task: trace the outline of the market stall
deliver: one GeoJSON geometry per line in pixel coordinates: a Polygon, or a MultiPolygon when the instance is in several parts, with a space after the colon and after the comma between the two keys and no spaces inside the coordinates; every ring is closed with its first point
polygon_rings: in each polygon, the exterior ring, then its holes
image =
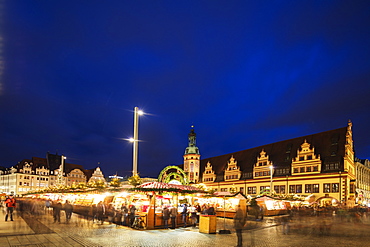
{"type": "Polygon", "coordinates": [[[267,216],[276,215],[286,214],[288,209],[290,209],[290,202],[285,200],[280,200],[267,196],[263,196],[255,199],[259,207],[262,208],[263,214],[267,216]]]}
{"type": "Polygon", "coordinates": [[[203,192],[197,188],[192,186],[181,185],[165,183],[157,182],[149,182],[138,186],[133,191],[138,192],[144,193],[148,196],[149,204],[145,213],[145,220],[146,229],[151,229],[160,228],[164,226],[162,211],[164,207],[177,207],[178,213],[176,220],[176,225],[181,224],[182,220],[181,218],[182,206],[183,203],[191,204],[193,203],[191,195],[196,193],[203,192]]]}
{"type": "Polygon", "coordinates": [[[215,210],[216,216],[229,218],[233,218],[235,214],[237,205],[241,205],[242,209],[246,210],[247,197],[245,196],[240,192],[233,194],[227,192],[227,195],[223,192],[217,192],[212,196],[207,196],[199,197],[196,199],[200,206],[204,208],[206,206],[213,206],[215,210]]]}

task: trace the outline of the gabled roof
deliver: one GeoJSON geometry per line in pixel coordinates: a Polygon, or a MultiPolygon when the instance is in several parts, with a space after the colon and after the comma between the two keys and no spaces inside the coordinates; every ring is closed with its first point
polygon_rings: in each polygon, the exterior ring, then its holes
{"type": "Polygon", "coordinates": [[[345,150],[347,127],[343,127],[338,129],[295,138],[265,145],[253,148],[209,158],[201,159],[200,174],[202,176],[207,163],[210,162],[214,171],[217,175],[215,182],[219,181],[223,181],[223,174],[232,155],[243,173],[248,172],[253,172],[253,168],[262,150],[264,150],[269,157],[269,160],[272,161],[274,167],[279,168],[289,168],[291,164],[292,159],[297,156],[297,150],[300,150],[305,140],[310,144],[310,148],[314,147],[315,154],[320,154],[320,158],[325,165],[327,163],[338,162],[342,167],[343,163],[343,158],[345,154],[345,150]],[[336,156],[332,156],[332,152],[336,152],[336,156]]]}
{"type": "Polygon", "coordinates": [[[81,165],[66,163],[64,167],[64,172],[66,173],[70,173],[72,170],[77,169],[82,170],[80,171],[84,172],[84,169],[82,165],[81,165]]]}
{"type": "Polygon", "coordinates": [[[87,179],[87,181],[91,178],[94,173],[96,169],[97,168],[92,168],[94,169],[85,169],[84,172],[87,179]]]}

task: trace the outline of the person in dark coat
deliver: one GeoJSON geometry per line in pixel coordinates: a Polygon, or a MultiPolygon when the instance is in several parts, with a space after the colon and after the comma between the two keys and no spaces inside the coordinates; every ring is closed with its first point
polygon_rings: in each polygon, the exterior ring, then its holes
{"type": "Polygon", "coordinates": [[[114,222],[113,221],[115,216],[115,210],[112,204],[109,204],[107,207],[106,214],[108,218],[108,221],[110,224],[114,222]]]}
{"type": "Polygon", "coordinates": [[[132,228],[133,223],[134,223],[136,211],[136,207],[134,205],[130,205],[129,210],[130,228],[131,226],[132,228]]]}
{"type": "Polygon", "coordinates": [[[129,211],[125,203],[123,203],[121,207],[122,217],[122,225],[127,226],[127,219],[129,211]]]}
{"type": "Polygon", "coordinates": [[[63,206],[61,202],[58,200],[59,201],[55,201],[52,203],[53,213],[54,223],[56,222],[60,223],[60,213],[62,209],[63,206]]]}
{"type": "Polygon", "coordinates": [[[178,213],[178,211],[177,207],[173,206],[170,210],[171,225],[171,229],[175,229],[176,227],[176,221],[178,213]]]}
{"type": "Polygon", "coordinates": [[[96,214],[97,216],[97,220],[100,221],[101,224],[103,224],[104,220],[105,210],[105,206],[101,200],[97,205],[96,211],[97,210],[96,214]]]}
{"type": "Polygon", "coordinates": [[[72,215],[73,210],[73,206],[70,204],[68,200],[67,199],[64,205],[64,209],[66,217],[66,221],[68,224],[70,220],[72,215]]]}
{"type": "Polygon", "coordinates": [[[215,215],[215,213],[216,215],[215,210],[213,205],[210,205],[208,208],[207,213],[208,211],[208,215],[215,215]]]}
{"type": "Polygon", "coordinates": [[[184,204],[182,214],[182,219],[184,224],[184,228],[187,227],[187,217],[188,211],[187,204],[184,204]]]}
{"type": "Polygon", "coordinates": [[[243,246],[242,243],[242,231],[244,227],[246,222],[246,218],[244,213],[239,204],[237,207],[236,213],[234,217],[234,226],[236,231],[237,237],[237,247],[239,247],[243,246]]]}
{"type": "Polygon", "coordinates": [[[91,212],[93,224],[95,221],[96,219],[97,221],[97,205],[95,204],[94,203],[91,207],[91,212]]]}
{"type": "Polygon", "coordinates": [[[170,209],[169,211],[168,207],[164,207],[163,211],[163,215],[164,227],[166,229],[168,229],[168,221],[170,217],[170,209]]]}

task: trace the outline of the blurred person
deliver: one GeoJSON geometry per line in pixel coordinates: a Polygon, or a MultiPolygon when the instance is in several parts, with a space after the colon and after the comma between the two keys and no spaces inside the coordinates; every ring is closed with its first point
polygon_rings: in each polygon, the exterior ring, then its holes
{"type": "Polygon", "coordinates": [[[5,221],[9,220],[8,219],[8,216],[10,216],[10,220],[13,221],[13,215],[14,209],[16,206],[16,201],[13,197],[13,195],[9,195],[9,197],[5,200],[6,212],[5,221]]]}
{"type": "Polygon", "coordinates": [[[164,227],[166,229],[168,229],[168,221],[170,217],[170,209],[169,211],[168,207],[165,206],[163,209],[163,213],[162,211],[163,215],[164,227]]]}
{"type": "Polygon", "coordinates": [[[67,199],[64,205],[64,209],[66,217],[66,221],[68,224],[70,220],[72,215],[73,210],[73,206],[70,204],[68,200],[67,199]]]}
{"type": "Polygon", "coordinates": [[[101,200],[97,205],[96,211],[97,210],[96,214],[97,216],[97,220],[100,221],[101,224],[103,224],[104,220],[105,210],[106,212],[105,207],[105,206],[101,200]]]}
{"type": "Polygon", "coordinates": [[[94,203],[91,207],[91,212],[93,224],[95,221],[96,219],[97,221],[97,205],[95,204],[94,203]]]}
{"type": "Polygon", "coordinates": [[[136,207],[134,205],[130,205],[129,208],[129,216],[130,222],[130,226],[131,228],[133,224],[135,219],[136,211],[136,207]]]}
{"type": "Polygon", "coordinates": [[[246,222],[246,218],[244,213],[239,204],[237,207],[236,213],[234,217],[234,226],[236,231],[237,237],[237,247],[239,247],[243,246],[242,241],[242,231],[244,227],[246,222]]]}
{"type": "Polygon", "coordinates": [[[52,201],[49,199],[48,198],[45,202],[45,209],[47,213],[50,213],[52,208],[51,209],[52,201]]]}
{"type": "Polygon", "coordinates": [[[215,215],[215,209],[212,203],[208,208],[207,213],[208,211],[208,215],[215,215]]]}
{"type": "Polygon", "coordinates": [[[60,215],[62,208],[62,204],[59,200],[55,202],[54,201],[52,205],[53,209],[53,213],[54,223],[56,222],[60,223],[60,215]]]}
{"type": "Polygon", "coordinates": [[[121,207],[122,217],[122,225],[127,226],[127,222],[128,214],[129,211],[125,203],[123,203],[121,207]]]}
{"type": "Polygon", "coordinates": [[[190,206],[190,211],[192,224],[195,229],[197,222],[197,210],[196,206],[192,205],[194,206],[190,206]]]}
{"type": "Polygon", "coordinates": [[[123,216],[122,211],[119,207],[119,210],[117,207],[117,209],[114,207],[113,206],[114,212],[114,218],[113,222],[117,225],[122,225],[122,220],[123,216]]]}
{"type": "Polygon", "coordinates": [[[281,219],[281,223],[283,230],[282,228],[282,232],[285,236],[285,234],[289,234],[289,227],[290,229],[289,223],[290,219],[289,216],[282,216],[281,219]]]}
{"type": "Polygon", "coordinates": [[[208,210],[209,206],[205,204],[202,206],[202,214],[204,215],[208,215],[208,210]]]}
{"type": "Polygon", "coordinates": [[[112,204],[109,204],[107,207],[106,213],[109,224],[112,224],[113,222],[113,221],[115,214],[115,210],[112,204]]]}
{"type": "Polygon", "coordinates": [[[186,202],[183,206],[183,210],[181,214],[182,214],[182,218],[184,225],[183,227],[186,228],[187,226],[187,222],[188,208],[186,202]]]}
{"type": "Polygon", "coordinates": [[[172,206],[170,210],[171,225],[171,229],[175,229],[176,227],[176,221],[178,213],[178,211],[177,207],[173,206],[172,206]]]}
{"type": "Polygon", "coordinates": [[[198,203],[196,206],[196,211],[197,211],[196,215],[197,223],[199,223],[199,221],[200,215],[202,211],[200,206],[198,203]]]}

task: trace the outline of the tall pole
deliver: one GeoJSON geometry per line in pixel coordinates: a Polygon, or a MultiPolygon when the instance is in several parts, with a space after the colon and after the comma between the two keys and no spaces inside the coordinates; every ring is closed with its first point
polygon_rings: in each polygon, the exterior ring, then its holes
{"type": "Polygon", "coordinates": [[[133,176],[137,175],[138,171],[137,173],[138,154],[138,126],[139,116],[138,118],[139,112],[138,107],[135,107],[134,110],[134,125],[133,150],[133,176]]]}
{"type": "Polygon", "coordinates": [[[273,191],[272,184],[272,175],[273,167],[271,164],[270,169],[270,196],[272,196],[272,189],[273,191]]]}
{"type": "Polygon", "coordinates": [[[288,195],[289,193],[289,191],[288,188],[289,190],[288,185],[288,175],[286,175],[286,189],[285,194],[288,195]]]}
{"type": "Polygon", "coordinates": [[[63,180],[63,176],[65,161],[66,157],[63,155],[61,155],[61,163],[58,175],[57,176],[57,184],[60,185],[64,185],[63,180]]]}
{"type": "Polygon", "coordinates": [[[339,171],[339,202],[340,206],[342,202],[341,193],[342,189],[341,180],[341,171],[339,171]]]}

